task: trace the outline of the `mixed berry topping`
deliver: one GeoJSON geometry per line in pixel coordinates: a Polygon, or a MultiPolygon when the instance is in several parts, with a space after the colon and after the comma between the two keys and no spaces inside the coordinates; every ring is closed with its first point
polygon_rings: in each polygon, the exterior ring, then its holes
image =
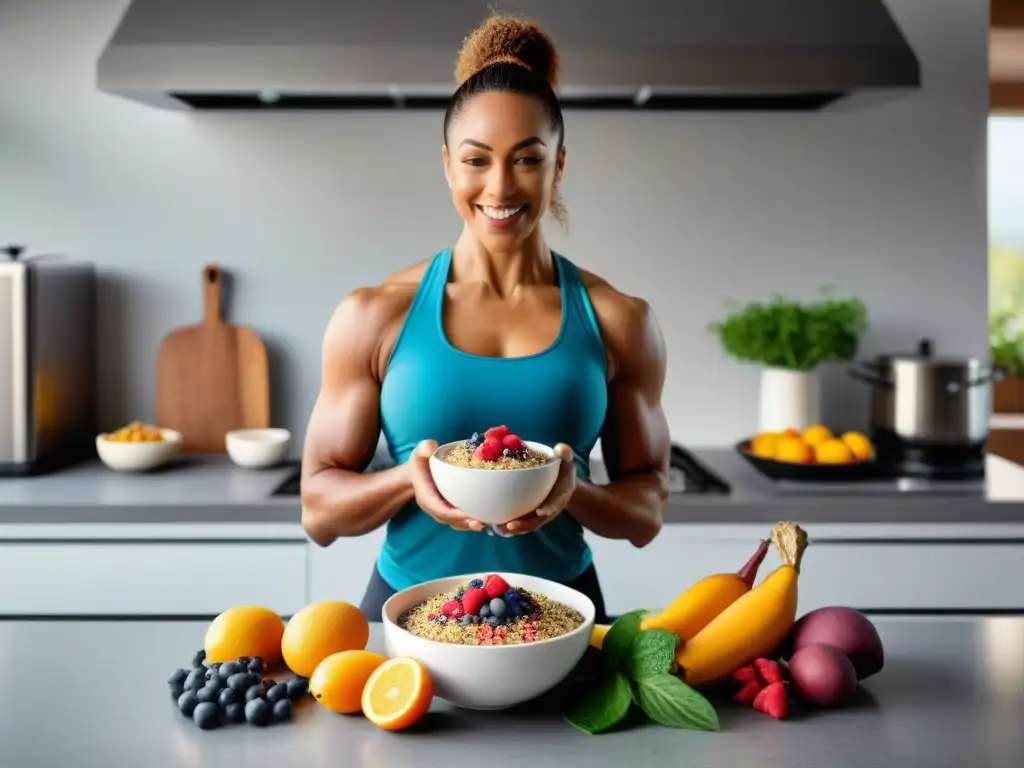
{"type": "Polygon", "coordinates": [[[486,430],[482,433],[475,431],[466,443],[466,447],[475,459],[482,461],[493,462],[502,459],[524,459],[527,455],[528,449],[524,442],[505,425],[500,425],[486,430]]]}
{"type": "Polygon", "coordinates": [[[428,614],[428,620],[437,624],[456,623],[463,627],[475,627],[479,644],[504,644],[507,632],[505,628],[520,622],[523,640],[534,642],[540,608],[525,589],[511,587],[500,575],[492,574],[483,579],[474,579],[456,591],[456,597],[445,602],[439,612],[428,614]]]}

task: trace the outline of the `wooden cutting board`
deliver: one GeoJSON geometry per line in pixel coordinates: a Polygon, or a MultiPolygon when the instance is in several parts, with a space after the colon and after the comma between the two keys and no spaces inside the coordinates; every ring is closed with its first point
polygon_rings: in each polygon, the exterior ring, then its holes
{"type": "Polygon", "coordinates": [[[244,428],[267,428],[270,424],[268,360],[264,344],[253,330],[223,321],[221,306],[223,272],[216,264],[207,264],[202,273],[204,315],[200,324],[174,330],[163,339],[159,347],[156,377],[156,418],[159,426],[180,431],[183,437],[181,450],[193,453],[222,453],[226,451],[224,440],[227,431],[244,428]]]}

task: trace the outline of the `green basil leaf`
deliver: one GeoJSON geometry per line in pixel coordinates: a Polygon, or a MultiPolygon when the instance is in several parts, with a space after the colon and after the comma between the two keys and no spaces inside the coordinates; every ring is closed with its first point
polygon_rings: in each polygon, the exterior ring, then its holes
{"type": "Polygon", "coordinates": [[[620,616],[614,621],[604,639],[602,646],[602,652],[606,669],[616,671],[626,671],[632,654],[632,646],[634,639],[640,632],[643,610],[635,610],[620,616]]]}
{"type": "Polygon", "coordinates": [[[600,680],[594,685],[581,693],[564,713],[564,718],[572,725],[585,733],[596,734],[609,730],[618,724],[628,713],[633,701],[628,680],[622,673],[614,672],[600,680]]]}
{"type": "Polygon", "coordinates": [[[666,673],[661,675],[641,679],[636,682],[636,693],[640,706],[652,721],[665,726],[710,731],[718,731],[719,721],[715,709],[704,696],[674,676],[666,673]]]}
{"type": "Polygon", "coordinates": [[[668,673],[671,669],[675,659],[675,653],[678,642],[678,637],[670,631],[659,629],[641,630],[635,637],[632,646],[629,667],[629,674],[632,679],[636,680],[668,673]]]}

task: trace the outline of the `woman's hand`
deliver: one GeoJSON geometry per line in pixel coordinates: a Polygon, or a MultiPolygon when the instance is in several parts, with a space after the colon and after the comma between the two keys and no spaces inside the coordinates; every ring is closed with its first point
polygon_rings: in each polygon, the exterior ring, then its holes
{"type": "Polygon", "coordinates": [[[428,458],[437,450],[437,443],[432,440],[420,441],[409,460],[412,483],[416,502],[420,509],[435,520],[456,530],[481,532],[484,528],[483,524],[470,518],[447,502],[438,491],[431,475],[428,458]]]}
{"type": "Polygon", "coordinates": [[[558,477],[548,496],[538,509],[506,524],[496,527],[504,535],[518,535],[530,532],[548,523],[563,511],[575,491],[577,472],[571,447],[564,443],[559,443],[554,448],[555,454],[561,461],[558,477]]]}

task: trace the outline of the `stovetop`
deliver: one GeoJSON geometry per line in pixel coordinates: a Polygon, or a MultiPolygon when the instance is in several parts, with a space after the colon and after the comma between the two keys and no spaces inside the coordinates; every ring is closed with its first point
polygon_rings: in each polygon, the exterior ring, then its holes
{"type": "MultiPolygon", "coordinates": [[[[669,481],[671,494],[709,494],[728,495],[731,489],[727,482],[696,458],[695,454],[680,446],[673,443],[670,461],[669,481]]],[[[297,469],[294,474],[283,482],[271,495],[276,497],[287,496],[298,496],[301,492],[301,469],[297,469]]],[[[378,457],[374,459],[365,471],[374,472],[389,466],[387,462],[378,457]]]]}

